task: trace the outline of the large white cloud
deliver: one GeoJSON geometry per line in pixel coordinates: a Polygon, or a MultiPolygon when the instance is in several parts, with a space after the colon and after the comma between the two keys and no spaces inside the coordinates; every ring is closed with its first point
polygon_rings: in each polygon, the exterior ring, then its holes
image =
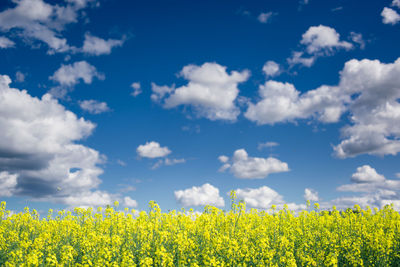
{"type": "Polygon", "coordinates": [[[178,190],[174,192],[175,198],[177,202],[181,205],[186,207],[191,206],[200,206],[211,205],[217,207],[223,207],[225,204],[224,200],[219,194],[219,189],[207,183],[199,187],[194,186],[190,188],[183,190],[178,190]]]}
{"type": "Polygon", "coordinates": [[[343,140],[338,145],[334,147],[335,155],[341,158],[353,157],[361,154],[382,155],[396,155],[400,150],[400,106],[399,102],[400,94],[400,58],[393,63],[383,63],[378,60],[354,60],[347,61],[340,75],[340,83],[336,86],[323,85],[316,89],[310,90],[301,94],[292,84],[273,81],[268,81],[259,87],[259,94],[261,98],[257,103],[250,103],[244,116],[260,125],[268,124],[272,125],[281,122],[293,122],[299,119],[316,119],[325,123],[338,122],[344,113],[349,114],[350,124],[343,128],[341,137],[343,140]]]}
{"type": "Polygon", "coordinates": [[[304,47],[304,51],[299,51],[293,52],[292,58],[288,58],[288,63],[291,65],[301,64],[305,66],[310,67],[315,61],[318,57],[332,55],[335,51],[339,49],[343,49],[348,50],[353,48],[353,44],[346,41],[341,41],[339,33],[337,33],[335,29],[324,25],[317,26],[312,26],[303,34],[300,42],[304,47]]]}
{"type": "Polygon", "coordinates": [[[305,119],[310,117],[314,117],[323,122],[335,122],[339,120],[340,116],[345,110],[344,103],[349,100],[348,96],[342,95],[338,88],[332,87],[322,86],[318,89],[312,90],[302,94],[290,83],[284,83],[270,80],[263,85],[259,85],[259,94],[261,99],[257,104],[250,103],[247,110],[244,115],[250,120],[255,122],[260,125],[267,124],[272,125],[279,122],[293,121],[296,119],[305,119]]]}
{"type": "Polygon", "coordinates": [[[85,33],[85,38],[84,43],[82,49],[83,52],[88,54],[99,55],[110,54],[113,47],[123,46],[122,45],[125,39],[119,40],[115,39],[111,39],[105,40],[87,33],[86,35],[85,33]]]}
{"type": "Polygon", "coordinates": [[[150,158],[155,158],[164,157],[170,154],[172,152],[167,148],[169,147],[161,147],[159,143],[154,141],[150,141],[152,142],[147,142],[143,145],[139,145],[136,150],[138,155],[141,157],[150,158]]]}
{"type": "Polygon", "coordinates": [[[152,86],[153,93],[152,98],[155,101],[160,101],[165,97],[163,104],[164,108],[172,108],[181,105],[191,106],[199,117],[205,117],[211,120],[226,120],[235,121],[240,112],[235,102],[239,94],[238,84],[247,80],[250,74],[247,70],[240,72],[235,71],[227,72],[225,67],[215,63],[205,63],[202,66],[192,65],[185,66],[180,73],[182,77],[189,81],[188,84],[177,88],[165,86],[158,86],[154,84],[152,86]]]}
{"type": "Polygon", "coordinates": [[[119,197],[96,189],[101,182],[99,177],[103,172],[100,166],[106,158],[96,150],[77,143],[80,140],[89,136],[95,127],[93,123],[82,118],[78,118],[75,114],[67,110],[47,93],[40,98],[30,96],[27,91],[8,87],[12,80],[8,76],[0,75],[0,195],[5,196],[19,196],[28,197],[34,200],[50,201],[73,206],[102,205],[107,204],[119,197]]]}
{"type": "Polygon", "coordinates": [[[224,171],[228,169],[238,178],[251,179],[261,179],[266,178],[269,174],[290,171],[287,163],[283,162],[278,159],[271,157],[266,158],[250,157],[244,149],[237,149],[234,153],[231,163],[228,163],[226,156],[220,156],[219,159],[222,163],[226,163],[220,168],[220,171],[224,171]]]}
{"type": "Polygon", "coordinates": [[[381,13],[382,18],[382,22],[385,24],[390,24],[394,25],[398,23],[400,20],[400,15],[394,10],[390,8],[386,7],[385,6],[381,13]]]}

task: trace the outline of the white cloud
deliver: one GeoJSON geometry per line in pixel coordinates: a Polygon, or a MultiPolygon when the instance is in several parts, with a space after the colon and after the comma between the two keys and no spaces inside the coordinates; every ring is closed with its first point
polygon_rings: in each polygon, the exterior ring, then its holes
{"type": "Polygon", "coordinates": [[[159,101],[168,94],[169,96],[165,98],[163,105],[166,108],[171,108],[182,105],[192,106],[199,117],[205,117],[211,120],[226,120],[235,121],[240,112],[235,103],[239,92],[238,84],[247,80],[250,74],[247,70],[241,72],[233,71],[227,73],[226,68],[216,63],[205,63],[201,66],[191,65],[185,66],[179,74],[189,81],[188,84],[177,88],[164,86],[159,86],[152,84],[153,95],[151,96],[153,101],[159,101]]]}
{"type": "Polygon", "coordinates": [[[350,43],[345,41],[340,41],[340,36],[334,28],[329,27],[322,25],[317,26],[312,26],[302,35],[302,39],[300,43],[306,46],[306,50],[309,54],[313,54],[321,52],[332,52],[334,49],[343,48],[347,50],[352,48],[354,46],[350,43]]]}
{"type": "Polygon", "coordinates": [[[258,17],[257,18],[260,23],[268,23],[275,14],[272,12],[267,12],[263,13],[260,13],[258,17]]]}
{"type": "Polygon", "coordinates": [[[279,64],[273,61],[267,61],[264,65],[262,71],[263,69],[263,71],[267,77],[272,77],[277,76],[280,72],[280,68],[279,64]]]}
{"type": "Polygon", "coordinates": [[[1,36],[0,37],[0,48],[4,49],[9,48],[15,47],[15,43],[11,40],[5,37],[1,36]]]}
{"type": "Polygon", "coordinates": [[[80,80],[87,84],[91,84],[94,78],[96,78],[100,80],[104,80],[105,78],[104,74],[98,72],[94,66],[85,61],[80,61],[72,64],[66,65],[62,64],[61,66],[49,79],[59,83],[59,86],[55,87],[50,90],[50,93],[55,97],[63,98],[69,91],[73,90],[73,86],[79,83],[80,80]]]}
{"type": "Polygon", "coordinates": [[[260,125],[268,124],[272,125],[278,122],[283,122],[292,121],[296,119],[305,119],[313,116],[318,118],[321,122],[334,122],[338,121],[341,115],[345,110],[344,102],[348,99],[340,95],[340,91],[334,87],[321,86],[320,88],[308,92],[301,95],[291,83],[283,83],[275,81],[267,81],[264,85],[260,85],[259,89],[259,93],[262,99],[256,104],[250,103],[247,110],[244,115],[248,119],[255,122],[260,125]]]}
{"type": "Polygon", "coordinates": [[[110,108],[108,107],[106,102],[100,102],[96,100],[85,100],[83,101],[79,101],[79,104],[82,110],[84,110],[92,114],[99,114],[110,111],[110,108]]]}
{"type": "Polygon", "coordinates": [[[265,148],[270,148],[274,147],[279,146],[279,143],[275,142],[267,142],[263,143],[259,143],[257,148],[259,149],[257,150],[261,150],[265,148]]]}
{"type": "Polygon", "coordinates": [[[124,39],[120,40],[112,39],[105,40],[98,37],[94,36],[89,33],[86,33],[84,43],[82,49],[83,52],[89,54],[98,56],[101,55],[110,54],[112,49],[112,48],[120,46],[124,43],[124,39]]]}
{"type": "Polygon", "coordinates": [[[252,189],[253,188],[239,189],[235,189],[238,200],[244,200],[247,206],[254,208],[263,209],[270,209],[272,205],[282,205],[285,203],[282,196],[272,189],[266,186],[261,186],[263,187],[252,189]]]}
{"type": "Polygon", "coordinates": [[[376,170],[368,165],[365,165],[357,168],[357,172],[352,175],[352,181],[358,183],[380,182],[385,180],[385,177],[382,175],[377,173],[376,170]]]}
{"type": "Polygon", "coordinates": [[[391,4],[391,6],[393,6],[399,8],[400,8],[400,0],[393,0],[391,4]]]}
{"type": "Polygon", "coordinates": [[[327,209],[334,205],[341,209],[350,208],[356,204],[360,205],[362,207],[370,206],[372,208],[376,207],[380,208],[391,203],[395,204],[395,209],[400,210],[400,187],[400,180],[391,180],[387,179],[382,175],[378,174],[375,169],[365,164],[364,166],[357,168],[357,172],[352,175],[352,179],[353,183],[349,184],[345,184],[338,187],[337,190],[343,192],[350,192],[357,193],[360,195],[341,197],[337,198],[323,204],[327,209]]]}
{"type": "Polygon", "coordinates": [[[395,176],[398,178],[400,178],[400,173],[396,173],[395,176]]]}
{"type": "Polygon", "coordinates": [[[157,84],[153,83],[151,83],[152,92],[153,92],[151,96],[151,100],[155,102],[159,102],[163,99],[165,95],[169,94],[173,91],[175,86],[173,85],[172,87],[166,86],[158,86],[157,84]]]}
{"type": "Polygon", "coordinates": [[[174,193],[176,201],[181,205],[186,207],[191,206],[200,206],[211,205],[217,207],[222,207],[225,205],[224,200],[219,194],[219,189],[207,183],[199,187],[194,186],[188,189],[175,191],[174,193]]]}
{"type": "Polygon", "coordinates": [[[334,148],[337,156],[341,158],[352,157],[362,154],[379,155],[383,156],[388,154],[395,155],[400,151],[400,105],[398,101],[400,97],[400,58],[393,63],[384,64],[377,60],[368,60],[351,60],[346,63],[344,68],[341,72],[341,77],[339,87],[342,94],[354,97],[348,108],[351,114],[351,125],[347,126],[342,129],[342,142],[334,148]]]}
{"type": "Polygon", "coordinates": [[[235,189],[238,200],[244,200],[247,206],[251,208],[262,209],[266,209],[264,210],[270,209],[272,205],[276,205],[277,209],[283,209],[284,205],[286,204],[289,210],[297,212],[306,209],[306,205],[302,204],[290,203],[285,203],[283,196],[274,190],[266,186],[263,186],[259,188],[251,188],[239,189],[241,188],[235,189]]]}
{"type": "Polygon", "coordinates": [[[8,32],[13,29],[18,29],[22,30],[22,40],[26,39],[37,40],[46,43],[49,47],[51,53],[56,52],[65,52],[73,49],[67,44],[67,40],[61,36],[61,32],[68,23],[76,22],[77,13],[80,8],[75,8],[69,5],[65,6],[53,5],[48,4],[41,0],[23,0],[19,1],[15,1],[15,7],[6,9],[0,13],[0,30],[4,32],[8,32]]]}
{"type": "Polygon", "coordinates": [[[220,171],[224,171],[228,168],[237,178],[252,179],[261,179],[266,178],[269,174],[289,171],[288,164],[277,159],[272,157],[265,158],[249,157],[247,153],[244,149],[239,149],[234,152],[231,164],[225,163],[220,169],[220,171]]]}
{"type": "Polygon", "coordinates": [[[157,142],[152,141],[150,142],[145,142],[147,143],[143,145],[139,145],[136,150],[138,155],[141,157],[149,158],[153,158],[164,157],[171,153],[171,151],[167,148],[169,147],[161,147],[159,143],[157,142]]]}
{"type": "Polygon", "coordinates": [[[94,77],[95,77],[101,80],[104,79],[104,75],[97,72],[96,68],[85,61],[80,61],[72,64],[66,65],[62,64],[62,65],[49,79],[56,81],[61,85],[68,86],[73,86],[77,84],[79,80],[83,80],[87,84],[91,84],[94,77]]]}
{"type": "Polygon", "coordinates": [[[18,175],[16,174],[10,174],[9,172],[5,171],[0,171],[0,196],[3,197],[8,197],[12,196],[13,190],[14,192],[16,185],[17,187],[17,179],[18,175]]]}
{"type": "Polygon", "coordinates": [[[135,82],[131,84],[131,87],[133,88],[133,92],[132,90],[131,94],[134,98],[135,97],[142,93],[141,84],[139,82],[135,82]]]}
{"type": "Polygon", "coordinates": [[[319,199],[318,192],[310,188],[305,188],[304,194],[304,198],[305,200],[314,201],[318,201],[319,199]]]}
{"type": "Polygon", "coordinates": [[[222,163],[227,163],[229,161],[229,157],[225,156],[226,155],[222,155],[218,157],[218,160],[222,163]]]}
{"type": "Polygon", "coordinates": [[[272,125],[281,122],[294,122],[299,119],[316,119],[321,122],[326,123],[338,122],[343,114],[348,113],[351,124],[343,127],[341,131],[341,143],[334,147],[335,155],[340,158],[353,157],[362,154],[378,155],[382,156],[387,154],[396,155],[400,150],[400,105],[398,101],[400,97],[400,58],[393,63],[383,63],[378,60],[349,60],[340,73],[340,83],[336,86],[323,85],[318,88],[301,94],[292,84],[273,81],[268,81],[259,87],[259,93],[261,100],[256,103],[249,103],[248,108],[244,115],[248,119],[260,125],[268,124],[272,125]]]}
{"type": "Polygon", "coordinates": [[[125,166],[127,165],[126,162],[122,161],[124,160],[117,159],[117,164],[124,167],[125,166]]]}
{"type": "Polygon", "coordinates": [[[390,8],[386,7],[385,6],[381,13],[382,18],[382,22],[385,24],[390,24],[394,25],[398,23],[400,20],[400,15],[394,10],[390,8]]]}
{"type": "Polygon", "coordinates": [[[105,161],[105,157],[95,150],[77,143],[82,139],[88,137],[96,126],[92,123],[82,118],[78,118],[74,113],[66,109],[47,93],[40,98],[30,96],[26,90],[20,90],[9,87],[11,80],[8,76],[0,75],[0,171],[1,175],[0,194],[5,195],[29,197],[33,200],[48,201],[74,206],[99,205],[108,204],[115,196],[103,191],[95,190],[101,182],[99,177],[104,171],[98,166],[105,161]]]}
{"type": "Polygon", "coordinates": [[[340,36],[335,29],[324,25],[320,25],[318,26],[311,26],[302,36],[300,43],[305,46],[305,52],[301,51],[293,52],[292,58],[288,58],[288,62],[290,65],[301,64],[308,67],[312,66],[315,61],[318,57],[332,55],[335,51],[339,49],[343,49],[348,50],[353,48],[353,44],[346,41],[340,41],[340,36]],[[308,57],[304,56],[306,51],[309,56],[308,57]]]}
{"type": "Polygon", "coordinates": [[[135,208],[139,205],[138,204],[136,200],[134,200],[128,196],[124,197],[123,205],[126,207],[135,208]]]}
{"type": "Polygon", "coordinates": [[[178,164],[181,164],[186,162],[186,160],[182,158],[183,159],[176,159],[164,158],[166,159],[161,159],[156,162],[152,167],[152,169],[156,169],[164,165],[166,166],[170,166],[178,164]]]}
{"type": "Polygon", "coordinates": [[[19,71],[17,71],[15,77],[16,75],[16,81],[19,82],[24,82],[25,80],[25,74],[19,71]]]}

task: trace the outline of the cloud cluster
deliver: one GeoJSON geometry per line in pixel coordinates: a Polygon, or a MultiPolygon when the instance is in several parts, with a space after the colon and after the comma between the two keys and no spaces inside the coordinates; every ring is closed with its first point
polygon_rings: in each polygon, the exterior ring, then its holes
{"type": "Polygon", "coordinates": [[[228,169],[233,173],[235,177],[239,178],[248,179],[261,179],[266,178],[269,174],[289,171],[288,164],[277,159],[272,157],[264,158],[252,157],[248,156],[247,152],[243,149],[239,149],[234,152],[231,164],[229,162],[229,158],[225,156],[220,156],[219,159],[223,165],[220,169],[220,171],[224,171],[228,169]]]}
{"type": "Polygon", "coordinates": [[[194,206],[200,206],[211,205],[217,207],[223,207],[225,204],[224,200],[219,194],[219,189],[207,183],[203,185],[198,187],[194,186],[190,188],[183,190],[178,190],[174,192],[175,198],[177,202],[181,205],[185,207],[194,206]]]}
{"type": "Polygon", "coordinates": [[[12,80],[8,76],[0,75],[0,188],[0,196],[19,196],[28,197],[34,200],[49,201],[74,206],[104,205],[110,204],[119,197],[96,189],[101,182],[99,177],[104,171],[98,166],[105,161],[105,157],[95,150],[86,146],[76,143],[80,140],[89,136],[95,127],[93,123],[82,118],[78,118],[75,114],[67,110],[47,93],[40,98],[30,96],[27,91],[8,87],[12,80]]]}
{"type": "Polygon", "coordinates": [[[323,85],[318,88],[302,93],[295,88],[292,84],[279,82],[270,80],[259,86],[259,94],[261,99],[256,103],[249,103],[248,108],[244,115],[248,119],[260,125],[267,124],[271,125],[281,122],[293,122],[299,119],[308,119],[313,118],[324,123],[337,123],[344,113],[349,113],[350,124],[341,129],[341,135],[342,141],[334,147],[335,155],[341,158],[353,157],[362,154],[378,155],[382,156],[387,154],[396,155],[400,150],[400,106],[399,102],[400,94],[400,58],[393,63],[383,63],[378,60],[354,60],[347,61],[340,75],[340,83],[336,86],[323,85]]]}
{"type": "Polygon", "coordinates": [[[317,58],[323,56],[328,56],[334,54],[335,51],[341,49],[349,50],[353,48],[353,44],[346,41],[341,41],[339,33],[337,33],[335,29],[324,25],[320,25],[318,26],[312,26],[303,34],[301,39],[300,44],[304,46],[304,51],[297,51],[293,52],[292,57],[287,59],[288,63],[292,66],[299,64],[309,67],[312,66],[317,58]]]}
{"type": "Polygon", "coordinates": [[[229,73],[225,70],[227,68],[216,63],[205,63],[201,66],[191,65],[185,66],[180,73],[182,77],[189,81],[188,84],[177,88],[165,86],[159,86],[153,83],[152,88],[153,93],[151,97],[153,101],[159,102],[163,100],[163,108],[173,108],[181,105],[192,106],[197,116],[207,118],[211,120],[222,120],[235,121],[240,112],[235,102],[239,94],[238,84],[247,80],[250,74],[247,70],[241,72],[233,71],[229,73]]]}
{"type": "Polygon", "coordinates": [[[345,192],[361,193],[362,195],[346,197],[341,197],[333,200],[324,205],[329,206],[335,205],[339,208],[346,208],[354,206],[352,205],[358,204],[363,207],[367,206],[380,208],[388,204],[393,203],[396,209],[400,211],[400,180],[391,180],[387,179],[382,175],[378,173],[375,169],[368,165],[363,165],[365,166],[358,167],[356,172],[352,175],[351,179],[354,183],[342,185],[337,188],[338,191],[345,192]]]}
{"type": "MultiPolygon", "coordinates": [[[[46,44],[49,48],[48,53],[51,54],[63,52],[78,53],[85,53],[91,55],[97,55],[110,54],[113,47],[121,46],[125,40],[124,36],[121,40],[111,39],[105,40],[87,33],[84,40],[82,48],[75,47],[68,44],[67,40],[63,35],[67,25],[77,23],[80,17],[85,17],[84,9],[90,6],[99,6],[98,0],[69,0],[64,3],[51,4],[41,0],[19,0],[12,2],[16,5],[0,12],[0,31],[11,34],[9,36],[21,36],[21,39],[34,47],[37,47],[36,42],[40,44],[46,44]],[[17,35],[12,33],[18,33],[17,35]]],[[[0,36],[0,48],[14,47],[15,43],[7,38],[0,36]]]]}
{"type": "Polygon", "coordinates": [[[132,96],[135,97],[142,93],[141,84],[138,82],[133,82],[131,85],[131,86],[133,90],[131,93],[132,96]]]}

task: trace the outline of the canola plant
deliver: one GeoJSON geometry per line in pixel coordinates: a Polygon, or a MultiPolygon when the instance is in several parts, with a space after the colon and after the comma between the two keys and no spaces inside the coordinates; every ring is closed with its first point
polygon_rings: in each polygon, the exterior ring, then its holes
{"type": "Polygon", "coordinates": [[[245,203],[233,201],[231,210],[227,212],[208,205],[202,214],[198,215],[192,212],[176,212],[162,213],[158,205],[150,201],[150,211],[136,214],[134,210],[117,211],[112,207],[97,210],[76,208],[73,212],[61,211],[54,215],[50,209],[48,217],[41,219],[35,210],[31,211],[27,208],[19,214],[11,214],[6,209],[4,201],[0,205],[0,266],[400,266],[400,214],[387,205],[381,210],[361,209],[357,206],[344,212],[334,209],[330,211],[319,211],[318,207],[295,214],[286,208],[277,211],[274,207],[268,211],[246,210],[245,203]]]}

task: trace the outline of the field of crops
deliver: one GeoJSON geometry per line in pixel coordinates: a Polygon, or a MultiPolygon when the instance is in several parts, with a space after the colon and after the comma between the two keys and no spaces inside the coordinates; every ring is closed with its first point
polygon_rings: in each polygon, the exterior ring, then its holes
{"type": "Polygon", "coordinates": [[[73,212],[61,211],[53,215],[51,210],[46,218],[40,219],[37,212],[26,208],[24,213],[8,214],[3,201],[0,210],[0,266],[400,266],[400,215],[388,205],[381,210],[361,209],[357,206],[342,213],[334,208],[330,211],[318,211],[318,205],[296,215],[285,208],[279,211],[272,208],[267,211],[245,210],[245,204],[233,202],[231,210],[227,212],[208,206],[200,216],[190,212],[176,212],[162,213],[158,205],[151,201],[149,211],[135,215],[134,211],[125,210],[119,211],[112,207],[97,210],[76,208],[73,212]]]}

